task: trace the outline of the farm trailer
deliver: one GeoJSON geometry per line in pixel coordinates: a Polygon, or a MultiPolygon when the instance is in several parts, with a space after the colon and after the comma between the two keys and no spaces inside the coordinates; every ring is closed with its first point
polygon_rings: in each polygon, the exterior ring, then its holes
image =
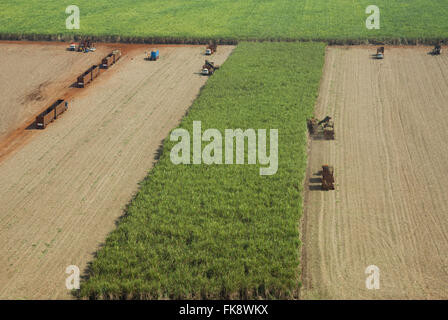
{"type": "Polygon", "coordinates": [[[114,50],[114,51],[102,59],[101,63],[98,65],[94,65],[77,78],[77,87],[79,88],[83,88],[88,84],[94,80],[100,73],[100,69],[102,68],[107,69],[112,65],[114,64],[120,59],[121,55],[121,51],[119,50],[114,50]]]}
{"type": "Polygon", "coordinates": [[[62,113],[66,111],[68,107],[68,103],[63,100],[64,99],[59,99],[55,102],[43,112],[36,117],[36,124],[38,128],[43,129],[50,123],[59,117],[62,113]]]}
{"type": "Polygon", "coordinates": [[[102,59],[101,66],[103,69],[107,69],[114,64],[120,59],[121,55],[121,51],[119,50],[115,50],[102,59]]]}
{"type": "Polygon", "coordinates": [[[94,65],[91,67],[81,75],[77,78],[77,87],[79,88],[83,88],[89,83],[92,81],[99,75],[100,71],[100,66],[98,65],[94,65]]]}

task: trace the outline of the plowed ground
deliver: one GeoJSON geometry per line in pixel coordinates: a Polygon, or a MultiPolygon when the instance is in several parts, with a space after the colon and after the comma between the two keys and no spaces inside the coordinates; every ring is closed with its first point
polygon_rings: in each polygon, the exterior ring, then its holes
{"type": "Polygon", "coordinates": [[[0,42],[0,94],[2,98],[0,102],[0,140],[25,123],[66,92],[68,87],[75,81],[77,76],[93,64],[99,63],[102,58],[112,50],[106,46],[99,46],[95,52],[86,54],[66,51],[67,44],[39,43],[0,42]]]}
{"type": "MultiPolygon", "coordinates": [[[[158,148],[171,129],[178,124],[206,81],[199,73],[204,62],[203,47],[166,47],[160,48],[161,59],[156,62],[143,61],[144,51],[151,48],[137,47],[131,50],[114,66],[99,77],[79,94],[73,95],[69,110],[44,130],[28,130],[31,136],[27,143],[0,161],[0,299],[30,298],[39,299],[67,298],[71,297],[65,286],[65,268],[70,265],[76,265],[83,271],[107,235],[115,226],[115,222],[138,188],[138,184],[146,175],[156,161],[158,148]]],[[[231,52],[233,47],[220,46],[211,60],[221,65],[231,52]]]]}
{"type": "Polygon", "coordinates": [[[304,289],[302,293],[304,298],[357,299],[407,299],[448,299],[448,125],[448,57],[446,53],[437,57],[426,55],[430,48],[386,48],[385,60],[370,59],[374,48],[328,48],[324,75],[315,114],[321,119],[328,114],[335,119],[336,141],[313,140],[311,144],[305,205],[304,236],[304,289]],[[326,162],[335,166],[336,191],[320,191],[318,171],[326,162]],[[367,290],[365,268],[374,264],[380,268],[380,290],[367,290]]]}

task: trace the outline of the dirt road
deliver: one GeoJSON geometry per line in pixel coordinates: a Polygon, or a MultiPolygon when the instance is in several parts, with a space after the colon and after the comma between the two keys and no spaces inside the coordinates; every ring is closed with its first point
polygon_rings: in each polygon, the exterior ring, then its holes
{"type": "MultiPolygon", "coordinates": [[[[178,124],[206,81],[199,73],[204,62],[203,47],[164,47],[160,49],[161,59],[156,62],[143,61],[144,51],[141,47],[130,51],[109,71],[99,77],[79,95],[74,96],[68,111],[59,119],[42,131],[33,131],[31,139],[17,151],[0,162],[0,208],[0,299],[20,298],[49,299],[71,297],[65,287],[66,266],[77,265],[82,272],[110,231],[115,228],[115,222],[138,188],[138,184],[146,175],[153,165],[158,148],[171,129],[178,124]]],[[[220,46],[213,60],[220,65],[228,57],[233,47],[220,46]]]]}
{"type": "Polygon", "coordinates": [[[358,299],[428,299],[448,299],[448,156],[447,148],[448,136],[448,55],[433,57],[426,54],[429,48],[386,48],[386,57],[383,61],[371,59],[369,55],[375,50],[358,48],[330,48],[327,52],[325,70],[316,111],[317,117],[334,116],[336,141],[311,141],[308,175],[309,186],[305,195],[304,248],[304,281],[303,298],[358,299]],[[335,166],[336,190],[328,192],[318,191],[318,176],[314,175],[325,162],[335,166]],[[367,290],[365,269],[370,265],[376,265],[380,271],[380,290],[367,290]]]}

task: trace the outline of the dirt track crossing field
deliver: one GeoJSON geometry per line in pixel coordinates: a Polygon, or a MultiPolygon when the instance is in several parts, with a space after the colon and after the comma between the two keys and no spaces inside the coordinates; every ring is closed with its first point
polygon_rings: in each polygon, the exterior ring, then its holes
{"type": "MultiPolygon", "coordinates": [[[[154,62],[143,61],[144,47],[130,51],[112,69],[101,75],[79,95],[74,96],[68,111],[42,131],[34,131],[30,140],[14,153],[4,158],[0,163],[0,209],[0,299],[22,298],[71,298],[65,286],[65,270],[68,265],[77,265],[83,271],[106,236],[115,226],[115,222],[152,165],[158,148],[171,129],[176,126],[207,80],[199,74],[205,58],[203,52],[205,47],[160,47],[161,60],[154,62]]],[[[211,60],[221,65],[234,47],[221,46],[211,60]]]]}
{"type": "Polygon", "coordinates": [[[386,48],[385,60],[380,61],[369,58],[375,49],[355,48],[328,48],[323,79],[315,115],[320,118],[328,114],[334,117],[336,141],[312,141],[311,145],[307,180],[316,181],[315,174],[325,162],[335,166],[336,191],[326,192],[307,187],[305,198],[304,243],[303,298],[357,299],[448,298],[448,125],[448,57],[446,53],[437,57],[427,55],[429,48],[386,48]],[[365,268],[373,264],[380,268],[380,290],[367,290],[365,268]]]}

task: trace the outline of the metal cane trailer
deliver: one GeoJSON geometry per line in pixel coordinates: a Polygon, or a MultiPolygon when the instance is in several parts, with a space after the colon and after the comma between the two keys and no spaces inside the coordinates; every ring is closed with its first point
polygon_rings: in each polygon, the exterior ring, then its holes
{"type": "Polygon", "coordinates": [[[37,128],[44,129],[45,129],[47,125],[54,121],[59,116],[66,111],[68,107],[68,103],[63,100],[64,99],[59,99],[55,102],[43,112],[36,117],[36,124],[37,128]]]}

